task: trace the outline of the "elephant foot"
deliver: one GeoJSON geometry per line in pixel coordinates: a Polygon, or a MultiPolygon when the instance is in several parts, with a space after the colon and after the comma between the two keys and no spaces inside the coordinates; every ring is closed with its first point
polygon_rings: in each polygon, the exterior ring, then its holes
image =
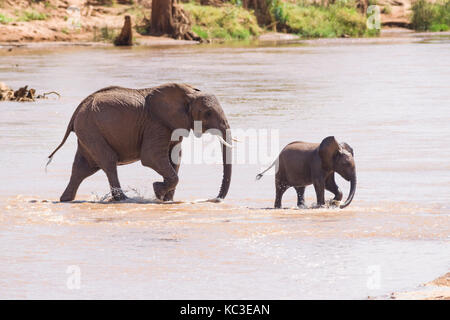
{"type": "Polygon", "coordinates": [[[160,200],[165,201],[165,196],[167,193],[163,182],[154,182],[153,185],[154,192],[157,199],[160,200]]]}
{"type": "Polygon", "coordinates": [[[173,201],[174,194],[174,190],[170,190],[172,191],[167,192],[164,197],[163,200],[164,201],[173,201]]]}
{"type": "Polygon", "coordinates": [[[303,203],[299,204],[297,206],[298,209],[307,209],[307,206],[303,203]]]}
{"type": "Polygon", "coordinates": [[[60,197],[60,202],[69,202],[75,199],[73,198],[68,196],[64,196],[64,195],[60,197]]]}
{"type": "Polygon", "coordinates": [[[72,194],[64,192],[61,196],[60,198],[60,202],[69,202],[73,200],[74,200],[75,197],[72,194]]]}
{"type": "Polygon", "coordinates": [[[329,204],[331,207],[337,207],[339,206],[341,201],[340,200],[332,199],[329,204]]]}
{"type": "Polygon", "coordinates": [[[130,199],[124,194],[122,194],[120,195],[114,196],[113,199],[115,201],[122,201],[130,199]]]}
{"type": "Polygon", "coordinates": [[[339,193],[335,195],[336,196],[332,199],[335,201],[339,202],[341,201],[343,197],[343,193],[339,191],[339,193]]]}
{"type": "Polygon", "coordinates": [[[324,204],[316,204],[311,208],[316,209],[326,208],[326,205],[324,204]]]}
{"type": "Polygon", "coordinates": [[[115,189],[111,191],[113,192],[112,193],[113,201],[123,201],[129,199],[123,192],[121,189],[115,189]]]}

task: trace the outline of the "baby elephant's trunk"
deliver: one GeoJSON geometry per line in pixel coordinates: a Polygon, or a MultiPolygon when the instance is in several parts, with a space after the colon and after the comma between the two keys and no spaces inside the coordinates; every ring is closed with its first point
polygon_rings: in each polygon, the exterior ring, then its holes
{"type": "Polygon", "coordinates": [[[351,181],[351,185],[348,197],[344,204],[343,203],[340,207],[341,209],[346,207],[351,203],[355,193],[356,187],[357,178],[356,180],[356,174],[352,177],[351,181]]]}

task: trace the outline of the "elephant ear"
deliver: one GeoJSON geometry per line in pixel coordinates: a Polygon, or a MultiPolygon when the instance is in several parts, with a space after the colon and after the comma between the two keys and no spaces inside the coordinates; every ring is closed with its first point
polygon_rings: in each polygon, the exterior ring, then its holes
{"type": "Polygon", "coordinates": [[[322,167],[323,169],[328,171],[333,169],[333,160],[337,153],[338,154],[341,150],[341,148],[334,136],[329,136],[322,141],[319,147],[319,155],[321,159],[322,163],[322,167]]]}
{"type": "Polygon", "coordinates": [[[160,121],[165,126],[172,130],[180,129],[182,128],[190,131],[192,124],[192,120],[190,106],[191,101],[194,99],[194,91],[190,86],[174,84],[168,84],[156,88],[149,93],[146,98],[145,107],[146,111],[149,113],[151,120],[160,121]]]}
{"type": "Polygon", "coordinates": [[[341,142],[343,143],[340,143],[341,148],[345,149],[347,151],[353,156],[354,156],[354,153],[352,147],[351,147],[345,142],[341,142]]]}

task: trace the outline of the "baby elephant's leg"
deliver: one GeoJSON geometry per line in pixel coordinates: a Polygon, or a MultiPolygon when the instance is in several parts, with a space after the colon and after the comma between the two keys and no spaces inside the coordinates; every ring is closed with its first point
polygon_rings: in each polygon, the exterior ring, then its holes
{"type": "Polygon", "coordinates": [[[317,207],[321,207],[325,206],[325,197],[324,199],[325,184],[323,180],[321,179],[317,179],[313,181],[314,188],[316,193],[317,203],[317,207]]]}
{"type": "Polygon", "coordinates": [[[274,206],[276,208],[281,208],[281,203],[282,197],[285,191],[287,190],[289,186],[288,186],[283,182],[277,179],[275,180],[276,196],[274,206]]]}
{"type": "Polygon", "coordinates": [[[304,195],[305,191],[305,187],[294,187],[297,193],[297,207],[305,207],[304,195]]]}
{"type": "Polygon", "coordinates": [[[341,201],[343,197],[343,195],[340,189],[337,185],[335,181],[334,173],[333,173],[329,175],[330,176],[326,179],[325,186],[326,190],[327,190],[333,193],[335,196],[333,200],[337,201],[341,201]]]}

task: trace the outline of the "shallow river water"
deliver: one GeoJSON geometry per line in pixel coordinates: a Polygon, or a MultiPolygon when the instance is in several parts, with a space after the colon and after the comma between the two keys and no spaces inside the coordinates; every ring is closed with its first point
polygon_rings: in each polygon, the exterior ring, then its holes
{"type": "MultiPolygon", "coordinates": [[[[324,45],[287,44],[279,46],[207,46],[118,49],[110,48],[18,49],[0,53],[0,80],[15,88],[28,84],[41,92],[56,90],[62,96],[32,103],[2,102],[0,108],[0,298],[263,298],[268,299],[385,297],[393,291],[412,289],[447,272],[450,266],[450,62],[448,58],[450,39],[444,37],[430,41],[368,44],[347,42],[324,45]],[[187,82],[218,97],[240,142],[236,143],[232,182],[228,196],[223,203],[197,202],[217,195],[222,175],[220,164],[196,160],[194,152],[186,151],[180,171],[180,180],[175,197],[185,203],[157,204],[153,199],[152,183],[161,179],[154,171],[138,163],[119,167],[119,178],[131,201],[124,203],[107,203],[100,200],[109,191],[105,175],[100,171],[81,185],[75,203],[59,203],[58,199],[68,181],[77,141],[73,133],[45,172],[46,157],[61,141],[71,114],[84,97],[102,87],[113,85],[137,88],[153,86],[168,82],[187,82]],[[353,203],[345,209],[295,209],[296,195],[292,188],[285,193],[282,210],[273,210],[274,178],[269,173],[256,183],[255,175],[268,165],[288,142],[299,140],[317,142],[330,135],[350,144],[355,151],[358,185],[353,203]],[[250,143],[241,132],[251,129],[257,133],[258,143],[250,143]],[[265,131],[272,140],[266,144],[265,131]]],[[[219,143],[205,136],[185,141],[185,149],[219,143]]],[[[313,187],[306,190],[307,203],[310,207],[316,201],[313,187]]],[[[347,196],[349,184],[339,177],[337,181],[347,196]]]]}

